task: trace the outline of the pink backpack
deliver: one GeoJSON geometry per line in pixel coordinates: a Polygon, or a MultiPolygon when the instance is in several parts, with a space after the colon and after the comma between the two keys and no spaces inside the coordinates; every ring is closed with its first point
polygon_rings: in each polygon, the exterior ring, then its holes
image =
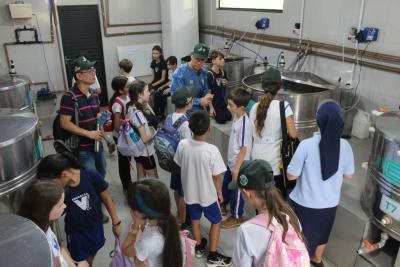
{"type": "MultiPolygon", "coordinates": [[[[282,241],[283,227],[281,224],[280,225],[274,216],[268,226],[269,216],[264,214],[259,214],[250,220],[249,222],[266,228],[271,231],[271,236],[268,243],[267,248],[265,261],[263,267],[296,267],[300,266],[305,267],[310,267],[310,261],[307,249],[303,241],[298,236],[291,223],[285,237],[285,242],[282,241]]],[[[289,223],[289,216],[286,215],[287,222],[289,223]]]]}

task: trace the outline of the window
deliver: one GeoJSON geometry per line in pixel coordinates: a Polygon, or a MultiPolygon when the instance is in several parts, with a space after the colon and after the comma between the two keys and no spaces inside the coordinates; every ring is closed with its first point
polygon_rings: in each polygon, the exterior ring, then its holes
{"type": "Polygon", "coordinates": [[[277,12],[282,12],[283,10],[283,0],[229,0],[219,0],[219,4],[218,8],[221,9],[227,9],[248,10],[257,10],[277,12]]]}

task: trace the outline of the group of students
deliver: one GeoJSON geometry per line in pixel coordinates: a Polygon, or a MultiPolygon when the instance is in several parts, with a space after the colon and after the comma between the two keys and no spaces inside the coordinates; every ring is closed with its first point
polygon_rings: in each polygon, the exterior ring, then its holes
{"type": "MultiPolygon", "coordinates": [[[[347,141],[340,138],[343,127],[343,113],[338,105],[332,101],[321,103],[318,109],[317,120],[320,132],[300,143],[287,170],[288,179],[299,180],[292,192],[285,192],[280,166],[281,121],[280,116],[280,101],[274,99],[281,87],[281,76],[278,70],[271,68],[262,75],[262,87],[265,93],[247,114],[246,110],[252,94],[243,89],[236,89],[231,92],[224,103],[213,101],[225,97],[225,92],[220,92],[217,87],[207,92],[215,97],[209,104],[209,109],[193,110],[193,101],[197,95],[193,88],[182,86],[174,90],[171,97],[176,109],[171,115],[172,123],[182,120],[178,128],[181,138],[174,157],[175,167],[172,171],[170,186],[174,193],[178,214],[178,221],[171,212],[171,203],[167,187],[158,180],[154,143],[158,121],[157,117],[150,104],[151,90],[157,88],[156,92],[166,92],[168,85],[157,82],[166,75],[160,70],[162,50],[155,47],[153,52],[154,80],[149,84],[128,77],[133,64],[126,60],[120,62],[121,75],[114,78],[111,85],[115,93],[111,99],[114,129],[113,136],[117,142],[119,128],[123,120],[128,120],[137,130],[146,148],[140,156],[134,158],[137,171],[137,182],[132,182],[130,174],[130,158],[118,153],[119,172],[123,188],[126,192],[133,221],[122,245],[123,254],[132,258],[135,266],[162,266],[175,267],[182,266],[183,260],[179,229],[191,225],[192,235],[196,242],[195,255],[200,258],[207,254],[207,266],[264,266],[309,266],[310,262],[315,266],[323,266],[322,255],[333,224],[343,178],[351,179],[354,172],[354,160],[351,148],[347,141]],[[216,119],[233,119],[229,142],[226,166],[218,147],[207,142],[210,130],[210,114],[216,119]],[[217,252],[221,228],[231,228],[239,226],[233,258],[217,252]],[[208,241],[201,235],[200,220],[203,214],[211,224],[208,241]],[[243,222],[244,202],[258,213],[250,221],[243,222]],[[228,204],[230,204],[230,216],[223,220],[228,204]]],[[[57,220],[66,208],[65,225],[68,249],[74,261],[84,266],[93,264],[94,257],[105,241],[102,221],[101,202],[105,204],[112,221],[112,230],[117,237],[121,234],[121,223],[107,190],[108,184],[96,170],[84,168],[70,152],[46,156],[38,167],[39,182],[33,184],[27,191],[19,214],[34,221],[47,234],[57,266],[75,266],[68,253],[59,246],[49,226],[51,222],[57,220]]],[[[223,77],[223,56],[216,52],[211,54],[213,66],[207,80],[217,81],[222,85],[228,82],[223,77]]],[[[284,112],[289,136],[296,137],[292,110],[288,103],[284,102],[284,112]]],[[[176,61],[167,61],[172,70],[176,61]]]]}

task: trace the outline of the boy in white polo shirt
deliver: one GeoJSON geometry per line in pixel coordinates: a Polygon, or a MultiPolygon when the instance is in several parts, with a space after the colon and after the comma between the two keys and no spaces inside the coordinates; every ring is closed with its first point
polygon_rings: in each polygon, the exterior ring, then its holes
{"type": "Polygon", "coordinates": [[[195,249],[195,255],[200,258],[205,254],[207,239],[201,238],[200,225],[200,219],[203,213],[207,219],[211,222],[211,226],[209,234],[209,253],[207,259],[207,266],[231,266],[231,258],[223,255],[217,252],[220,232],[220,223],[222,218],[218,203],[218,199],[223,200],[221,189],[221,174],[225,172],[226,168],[221,155],[217,147],[206,142],[208,134],[210,130],[210,118],[207,112],[203,110],[192,113],[189,122],[189,126],[193,134],[191,139],[184,139],[180,141],[175,155],[174,160],[181,168],[182,186],[184,194],[184,198],[187,205],[187,211],[191,219],[193,236],[197,242],[195,249]]]}
{"type": "Polygon", "coordinates": [[[240,167],[244,160],[249,160],[250,158],[252,143],[252,129],[250,121],[245,111],[247,105],[251,98],[251,94],[244,89],[239,88],[231,92],[231,93],[228,97],[228,110],[233,113],[234,117],[228,147],[228,169],[224,176],[223,185],[223,193],[224,201],[221,209],[224,215],[226,214],[226,204],[230,203],[231,216],[221,222],[221,228],[231,228],[239,226],[243,221],[242,217],[243,213],[244,201],[241,193],[238,189],[228,190],[228,184],[233,180],[237,180],[240,167]]]}

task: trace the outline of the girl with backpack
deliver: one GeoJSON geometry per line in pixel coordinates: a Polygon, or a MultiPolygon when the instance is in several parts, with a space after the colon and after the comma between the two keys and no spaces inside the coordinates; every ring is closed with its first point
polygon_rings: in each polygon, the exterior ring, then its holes
{"type": "Polygon", "coordinates": [[[179,234],[178,227],[175,217],[171,213],[171,208],[169,192],[167,188],[161,181],[154,179],[148,179],[131,184],[129,190],[129,205],[131,209],[131,215],[133,219],[129,232],[122,245],[122,251],[126,256],[133,257],[134,265],[137,266],[160,267],[179,267],[183,266],[183,256],[181,248],[181,242],[179,234]]]}
{"type": "MultiPolygon", "coordinates": [[[[56,236],[50,227],[51,223],[58,220],[63,213],[66,207],[64,203],[64,191],[61,185],[52,182],[44,181],[38,181],[31,184],[24,193],[22,202],[18,214],[34,222],[46,235],[53,258],[54,266],[59,267],[69,267],[76,266],[68,252],[63,248],[59,244],[56,236]]],[[[78,264],[79,267],[89,266],[86,261],[83,261],[78,264]]]]}
{"type": "MultiPolygon", "coordinates": [[[[112,79],[111,86],[114,91],[115,91],[113,95],[110,100],[112,106],[113,122],[113,138],[116,144],[118,140],[119,134],[119,130],[121,125],[121,121],[125,120],[127,112],[126,109],[126,105],[130,102],[129,93],[130,84],[128,82],[128,78],[124,76],[117,76],[112,79]]],[[[125,193],[129,187],[131,183],[130,164],[130,157],[122,155],[118,150],[118,167],[120,179],[123,187],[125,193]]]]}
{"type": "Polygon", "coordinates": [[[237,180],[233,181],[228,185],[229,189],[239,188],[243,195],[244,201],[253,208],[258,210],[259,214],[242,224],[238,229],[235,249],[233,256],[233,262],[235,266],[246,267],[262,267],[260,266],[273,267],[280,266],[291,267],[300,266],[305,267],[310,266],[310,261],[307,249],[301,231],[300,223],[294,212],[289,205],[283,198],[275,186],[274,176],[270,164],[263,160],[252,160],[250,161],[244,161],[240,168],[237,180]]]}
{"type": "Polygon", "coordinates": [[[139,134],[140,137],[145,145],[145,148],[138,157],[134,157],[136,163],[137,175],[138,180],[147,176],[150,177],[158,177],[158,176],[154,154],[155,154],[154,142],[153,141],[155,137],[157,124],[158,123],[155,115],[149,104],[150,93],[148,85],[145,82],[137,80],[130,86],[129,93],[130,101],[127,105],[128,115],[127,117],[139,134]]]}

